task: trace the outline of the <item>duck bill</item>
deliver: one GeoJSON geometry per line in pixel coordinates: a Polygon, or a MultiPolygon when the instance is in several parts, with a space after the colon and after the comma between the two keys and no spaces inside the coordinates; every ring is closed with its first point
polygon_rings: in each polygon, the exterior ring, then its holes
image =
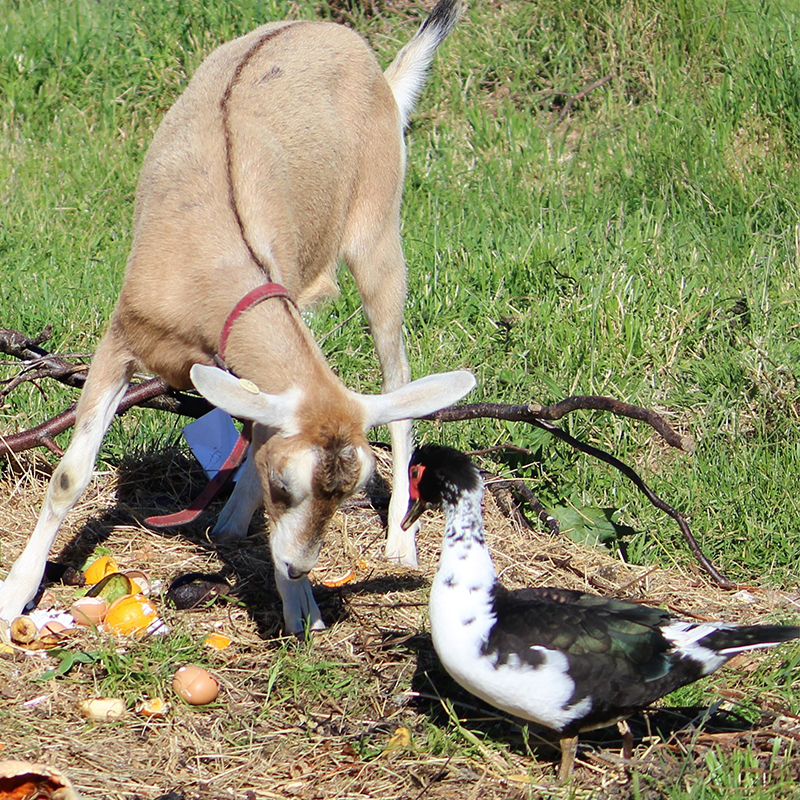
{"type": "Polygon", "coordinates": [[[420,499],[410,499],[408,510],[401,524],[402,529],[406,530],[412,526],[422,514],[425,510],[425,506],[420,499]]]}

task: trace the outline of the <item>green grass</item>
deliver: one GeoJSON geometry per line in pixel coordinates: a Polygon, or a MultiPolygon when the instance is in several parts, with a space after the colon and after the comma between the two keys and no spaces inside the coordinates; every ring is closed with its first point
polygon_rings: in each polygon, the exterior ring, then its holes
{"type": "MultiPolygon", "coordinates": [[[[693,457],[655,450],[644,426],[585,412],[564,422],[569,431],[633,463],[661,496],[686,513],[706,553],[735,580],[792,587],[800,576],[798,388],[800,358],[800,12],[791,0],[646,0],[642,3],[508,0],[502,3],[474,2],[464,23],[441,52],[410,128],[403,228],[410,279],[406,337],[414,374],[464,367],[475,370],[480,386],[471,398],[508,403],[553,402],[570,394],[608,394],[629,402],[658,408],[699,443],[693,457]],[[611,79],[582,98],[559,120],[567,98],[607,75],[611,79]]],[[[217,44],[263,22],[288,15],[326,19],[344,6],[386,64],[417,23],[394,8],[372,17],[357,4],[286,1],[97,3],[80,0],[0,0],[0,326],[34,333],[53,323],[53,351],[91,353],[111,313],[130,241],[131,211],[138,169],[156,126],[199,63],[217,44]]],[[[627,541],[629,557],[639,563],[692,563],[677,529],[617,474],[524,425],[483,420],[434,428],[421,423],[418,435],[470,449],[508,442],[532,449],[536,458],[496,455],[484,463],[499,473],[526,475],[547,506],[571,503],[614,509],[635,532],[627,541]]],[[[380,383],[372,344],[360,316],[326,339],[323,347],[347,385],[372,392],[380,383]]],[[[177,441],[182,420],[137,410],[115,423],[100,458],[115,464],[128,452],[163,447],[177,441]]],[[[0,433],[40,423],[74,399],[68,390],[45,385],[16,389],[0,412],[0,433]]],[[[708,762],[715,781],[672,785],[668,797],[718,797],[745,766],[708,762]]],[[[321,336],[360,305],[352,282],[343,274],[341,297],[317,313],[311,326],[321,336]]],[[[778,790],[752,787],[745,796],[784,797],[778,790]]]]}

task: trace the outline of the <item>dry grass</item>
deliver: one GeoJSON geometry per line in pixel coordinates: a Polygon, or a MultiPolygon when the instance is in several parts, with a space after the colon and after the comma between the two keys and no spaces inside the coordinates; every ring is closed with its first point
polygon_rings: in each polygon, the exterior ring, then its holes
{"type": "MultiPolygon", "coordinates": [[[[138,459],[99,476],[62,529],[54,554],[76,566],[102,542],[123,567],[143,569],[166,585],[177,575],[192,571],[223,572],[235,586],[236,601],[217,603],[200,611],[178,612],[158,604],[177,642],[198,642],[212,628],[228,634],[235,643],[228,650],[204,656],[224,688],[218,702],[199,709],[177,704],[164,720],[146,722],[131,712],[117,723],[89,723],[76,714],[75,702],[98,693],[108,679],[108,661],[75,668],[66,679],[33,682],[53,661],[19,653],[0,658],[2,744],[5,757],[45,761],[64,769],[87,798],[157,798],[173,790],[192,798],[468,798],[632,796],[630,780],[620,767],[615,737],[589,737],[571,789],[553,785],[556,750],[461,692],[437,667],[426,628],[426,592],[436,564],[442,528],[441,517],[426,519],[420,544],[420,570],[392,567],[382,560],[383,526],[375,509],[383,487],[372,486],[372,504],[362,497],[337,515],[313,578],[329,629],[305,645],[279,638],[280,616],[265,537],[254,534],[240,550],[218,554],[207,546],[203,524],[176,535],[153,534],[135,522],[167,495],[186,498],[199,486],[200,476],[181,454],[138,459]],[[355,580],[331,588],[318,584],[337,583],[352,569],[355,580]]],[[[612,554],[513,526],[487,494],[486,514],[497,569],[508,586],[551,584],[640,599],[689,615],[747,622],[779,617],[797,609],[797,596],[753,586],[734,594],[711,587],[703,576],[627,565],[612,554]]],[[[779,698],[760,696],[761,720],[753,726],[727,712],[748,693],[738,685],[764,656],[746,657],[713,681],[707,704],[722,700],[722,707],[698,729],[695,709],[652,712],[637,728],[636,770],[657,786],[713,748],[749,747],[769,760],[777,740],[787,745],[800,739],[798,720],[785,713],[779,698]],[[662,735],[641,738],[646,725],[662,730],[662,735]]],[[[29,464],[5,478],[0,506],[4,569],[23,547],[42,497],[45,475],[29,464]]],[[[152,643],[122,640],[113,643],[86,632],[72,642],[73,649],[113,652],[118,647],[134,662],[152,643]]],[[[152,665],[151,694],[165,689],[175,664],[152,665]]],[[[55,594],[67,604],[75,589],[55,585],[55,594]]],[[[171,657],[179,661],[186,647],[180,644],[171,657]]],[[[386,475],[386,457],[380,451],[381,471],[386,475]]],[[[122,692],[133,703],[130,686],[122,692]]]]}

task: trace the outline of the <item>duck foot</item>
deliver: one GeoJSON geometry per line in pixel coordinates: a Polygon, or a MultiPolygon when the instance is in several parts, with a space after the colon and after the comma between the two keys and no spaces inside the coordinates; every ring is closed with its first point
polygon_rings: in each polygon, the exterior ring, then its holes
{"type": "Polygon", "coordinates": [[[627,720],[620,720],[617,724],[618,730],[622,738],[621,759],[630,760],[633,754],[634,740],[627,720]]]}

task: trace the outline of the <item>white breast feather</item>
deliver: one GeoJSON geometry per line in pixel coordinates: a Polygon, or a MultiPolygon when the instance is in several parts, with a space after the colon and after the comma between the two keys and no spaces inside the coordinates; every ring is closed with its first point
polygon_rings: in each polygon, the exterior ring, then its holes
{"type": "Polygon", "coordinates": [[[474,540],[445,545],[430,596],[430,624],[435,649],[445,669],[464,688],[497,708],[555,729],[562,728],[575,719],[583,716],[590,710],[592,702],[588,697],[573,706],[568,705],[576,686],[568,674],[568,661],[565,654],[542,647],[534,647],[543,657],[543,663],[535,668],[514,655],[500,666],[495,666],[496,656],[483,654],[481,650],[495,621],[491,608],[491,589],[495,580],[495,572],[488,552],[474,540]]]}

